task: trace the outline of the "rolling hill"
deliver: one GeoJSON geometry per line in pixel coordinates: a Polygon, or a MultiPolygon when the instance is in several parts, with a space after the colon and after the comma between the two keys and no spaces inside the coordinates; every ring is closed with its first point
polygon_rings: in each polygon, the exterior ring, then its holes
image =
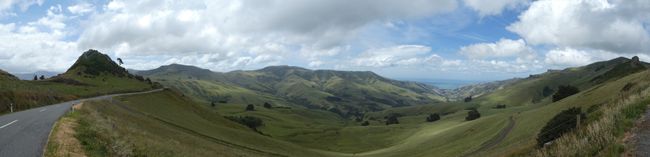
{"type": "Polygon", "coordinates": [[[239,103],[264,103],[261,101],[270,101],[283,104],[303,106],[309,108],[330,110],[344,116],[357,115],[358,112],[373,111],[378,111],[386,108],[430,104],[440,103],[445,99],[438,88],[421,83],[398,81],[385,78],[371,72],[359,72],[324,70],[311,70],[297,67],[285,66],[273,66],[251,71],[235,71],[224,73],[215,72],[191,66],[174,64],[147,71],[139,71],[137,74],[149,77],[167,86],[176,88],[206,102],[217,101],[228,101],[232,99],[239,103]],[[255,100],[254,94],[262,95],[268,99],[255,100]],[[222,90],[219,92],[212,92],[215,90],[206,90],[206,88],[222,90]],[[282,100],[269,100],[274,98],[282,100]]]}
{"type": "MultiPolygon", "coordinates": [[[[237,71],[226,73],[217,73],[189,66],[173,65],[139,73],[153,78],[173,88],[160,93],[123,97],[113,101],[90,102],[80,111],[84,118],[76,117],[80,121],[87,121],[92,132],[104,137],[95,146],[106,147],[118,145],[124,145],[119,152],[130,152],[134,155],[199,156],[214,154],[221,156],[434,156],[573,156],[617,154],[625,131],[632,127],[632,122],[644,108],[629,108],[636,106],[645,106],[650,92],[650,72],[647,64],[636,59],[618,58],[579,67],[555,70],[521,79],[507,81],[503,84],[485,88],[494,90],[467,102],[442,102],[396,106],[390,106],[377,110],[366,110],[354,119],[346,118],[331,111],[306,106],[288,98],[293,94],[308,92],[320,92],[337,96],[351,91],[332,89],[356,87],[360,96],[376,94],[368,91],[385,92],[389,89],[402,89],[409,93],[424,93],[425,87],[417,88],[418,83],[397,82],[379,77],[372,73],[310,70],[301,68],[281,66],[251,71],[237,71]],[[567,141],[541,148],[536,146],[537,135],[549,133],[541,130],[556,114],[573,107],[580,108],[586,118],[579,125],[583,127],[567,133],[560,141],[567,141]],[[558,87],[566,85],[576,86],[580,92],[557,101],[551,99],[553,93],[557,93],[558,87]],[[236,119],[245,117],[259,120],[262,124],[253,129],[244,121],[236,119]],[[468,110],[477,110],[481,115],[479,119],[467,120],[468,110]],[[427,123],[426,118],[433,113],[440,113],[440,120],[427,123]],[[400,123],[389,125],[385,124],[390,116],[396,116],[400,123]],[[226,100],[210,105],[212,99],[226,100]],[[557,151],[568,147],[572,150],[557,151]],[[263,102],[271,102],[267,107],[263,102]]],[[[316,101],[328,101],[326,97],[311,97],[316,101]]],[[[397,96],[404,93],[388,93],[397,96]]],[[[357,101],[352,96],[348,101],[357,101]]]]}
{"type": "MultiPolygon", "coordinates": [[[[16,77],[3,71],[0,71],[0,104],[14,104],[17,111],[59,102],[81,98],[101,95],[113,93],[140,91],[156,88],[154,83],[147,82],[144,78],[129,74],[126,70],[115,63],[110,57],[95,50],[88,50],[82,54],[72,67],[67,70],[67,72],[44,80],[20,80],[16,77]]],[[[2,105],[0,108],[0,113],[4,113],[10,110],[8,105],[2,105]]]]}

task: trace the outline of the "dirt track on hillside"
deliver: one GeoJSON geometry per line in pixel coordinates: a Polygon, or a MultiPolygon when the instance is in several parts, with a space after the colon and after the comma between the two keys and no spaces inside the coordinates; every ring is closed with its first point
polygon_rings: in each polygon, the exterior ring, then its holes
{"type": "Polygon", "coordinates": [[[511,115],[509,118],[509,121],[506,127],[501,130],[497,136],[495,136],[489,140],[482,144],[482,146],[478,149],[462,156],[466,157],[468,156],[472,156],[479,155],[477,154],[495,146],[505,139],[510,132],[511,132],[515,125],[515,122],[513,117],[511,115]]]}

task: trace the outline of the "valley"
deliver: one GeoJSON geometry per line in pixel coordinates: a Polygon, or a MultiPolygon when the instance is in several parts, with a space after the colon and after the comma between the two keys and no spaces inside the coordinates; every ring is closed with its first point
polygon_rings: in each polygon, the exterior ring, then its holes
{"type": "MultiPolygon", "coordinates": [[[[618,139],[633,126],[629,123],[645,111],[644,107],[649,101],[650,71],[646,68],[650,65],[635,58],[618,58],[588,65],[534,75],[524,78],[468,86],[452,90],[446,90],[420,83],[391,80],[370,72],[315,70],[286,66],[274,66],[252,71],[215,72],[191,66],[174,64],[146,71],[125,70],[100,52],[89,50],[65,73],[45,80],[21,81],[4,72],[2,83],[13,88],[2,88],[10,92],[25,92],[29,89],[46,89],[31,92],[37,94],[46,91],[70,97],[35,101],[34,105],[17,108],[23,110],[57,101],[64,101],[104,94],[159,89],[151,92],[132,95],[120,95],[113,98],[77,101],[70,104],[82,104],[76,110],[65,113],[64,118],[75,133],[68,135],[88,156],[347,156],[555,156],[559,153],[582,153],[612,154],[623,153],[613,147],[623,145],[618,139]],[[592,135],[589,131],[577,130],[556,136],[546,129],[559,115],[572,108],[578,108],[584,118],[572,125],[587,129],[597,124],[615,131],[594,132],[606,139],[593,142],[603,147],[582,146],[573,151],[558,151],[564,139],[581,133],[588,142],[592,135]],[[538,147],[541,135],[557,138],[559,143],[544,147],[538,147]],[[606,118],[628,113],[630,118],[616,119],[617,123],[609,123],[606,118]],[[567,89],[576,89],[573,93],[562,95],[567,89]]],[[[44,156],[55,156],[67,151],[69,143],[49,142],[44,156]]],[[[37,97],[9,97],[5,95],[2,100],[27,101],[37,97]]],[[[562,120],[560,124],[551,125],[552,131],[570,121],[562,120]]],[[[53,132],[60,132],[56,123],[53,132]]]]}

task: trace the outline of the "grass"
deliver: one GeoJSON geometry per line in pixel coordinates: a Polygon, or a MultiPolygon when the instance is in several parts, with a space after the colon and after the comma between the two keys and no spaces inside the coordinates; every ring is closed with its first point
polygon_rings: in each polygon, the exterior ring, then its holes
{"type": "Polygon", "coordinates": [[[619,143],[617,139],[622,138],[623,134],[633,127],[634,123],[645,111],[650,101],[650,99],[640,95],[647,95],[650,91],[646,90],[638,95],[634,95],[627,99],[620,100],[619,102],[606,105],[602,110],[603,113],[601,118],[589,124],[583,129],[574,131],[556,140],[552,146],[541,149],[534,152],[534,156],[614,156],[618,156],[625,151],[625,147],[623,143],[619,143]]]}
{"type": "Polygon", "coordinates": [[[71,100],[88,97],[117,93],[131,92],[149,90],[153,87],[147,83],[139,81],[135,79],[124,77],[116,77],[111,75],[103,74],[93,78],[78,76],[65,76],[68,78],[76,80],[87,85],[76,85],[54,82],[50,80],[34,81],[12,80],[0,80],[0,105],[0,113],[5,113],[9,112],[9,106],[4,104],[14,103],[14,111],[18,111],[71,100]]]}
{"type": "MultiPolygon", "coordinates": [[[[185,94],[169,91],[117,98],[113,101],[98,101],[84,107],[81,113],[89,122],[91,130],[81,132],[107,137],[99,139],[107,142],[99,144],[106,146],[108,155],[122,152],[128,155],[169,156],[265,156],[355,156],[515,156],[537,155],[544,156],[588,156],[618,153],[627,148],[615,141],[632,125],[632,121],[642,112],[642,104],[622,100],[644,90],[650,86],[650,71],[645,71],[618,78],[609,79],[601,84],[594,84],[589,81],[614,67],[594,72],[590,66],[549,73],[519,81],[517,84],[476,99],[470,103],[461,102],[434,104],[421,104],[410,106],[389,108],[382,111],[366,112],[363,117],[370,122],[370,126],[362,126],[357,122],[322,109],[310,109],[272,94],[255,91],[248,88],[268,88],[263,84],[249,84],[246,88],[228,83],[199,79],[163,79],[164,84],[173,85],[185,94]],[[579,107],[588,112],[583,131],[570,132],[551,147],[539,150],[535,146],[535,139],[544,125],[557,113],[570,107],[579,107]],[[538,96],[546,85],[553,87],[568,84],[579,86],[582,92],[556,102],[538,96]],[[252,116],[262,119],[265,125],[258,128],[260,134],[242,125],[227,120],[222,116],[252,116]],[[509,123],[510,116],[516,124],[503,140],[492,147],[486,148],[486,143],[498,135],[509,123]],[[482,116],[477,120],[465,121],[467,107],[476,107],[482,116]],[[384,116],[397,113],[402,115],[396,125],[384,125],[384,116]],[[230,101],[211,107],[208,102],[214,97],[230,96],[230,101]],[[431,113],[442,113],[441,120],[431,123],[425,122],[425,117],[431,113]],[[246,104],[255,104],[255,111],[244,111],[246,104]],[[627,91],[621,91],[630,81],[636,84],[627,91]],[[274,108],[262,108],[263,102],[271,102],[274,108]],[[506,104],[507,108],[503,109],[492,108],[498,104],[506,104]],[[485,150],[476,154],[475,150],[485,150]]],[[[281,95],[312,96],[321,97],[338,91],[312,90],[311,86],[321,86],[325,89],[341,89],[355,87],[345,92],[356,93],[358,88],[368,92],[394,92],[401,96],[414,98],[419,95],[370,80],[367,85],[344,81],[340,78],[321,80],[317,78],[308,81],[293,77],[291,82],[278,82],[281,95]]],[[[239,75],[250,75],[248,79],[268,76],[262,73],[242,73],[239,75]]],[[[325,101],[314,97],[312,102],[325,101]]]]}

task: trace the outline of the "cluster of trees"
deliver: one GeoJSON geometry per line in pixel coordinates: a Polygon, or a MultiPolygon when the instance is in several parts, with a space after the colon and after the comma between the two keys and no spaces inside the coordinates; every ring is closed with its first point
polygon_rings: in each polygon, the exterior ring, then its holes
{"type": "Polygon", "coordinates": [[[576,87],[569,85],[564,86],[560,85],[557,91],[552,97],[553,102],[554,102],[558,101],[575,94],[580,92],[580,90],[576,87]]]}
{"type": "Polygon", "coordinates": [[[426,119],[427,122],[433,122],[439,120],[440,120],[440,115],[437,113],[433,113],[435,114],[430,114],[426,119]]]}
{"type": "Polygon", "coordinates": [[[256,129],[259,127],[264,125],[262,119],[256,117],[250,116],[242,116],[244,117],[238,116],[225,116],[225,118],[235,122],[239,123],[248,127],[254,130],[255,131],[260,132],[256,129]]]}
{"type": "MultiPolygon", "coordinates": [[[[251,104],[248,104],[245,109],[247,111],[255,111],[255,105],[251,104]]],[[[270,103],[266,102],[263,105],[264,108],[268,108],[269,109],[273,108],[273,107],[270,103]]],[[[215,104],[213,101],[212,104],[213,108],[215,105],[215,104]]]]}
{"type": "Polygon", "coordinates": [[[579,114],[581,120],[586,118],[585,114],[582,114],[581,109],[573,107],[573,108],[568,109],[561,112],[552,118],[542,129],[538,135],[537,139],[537,143],[539,147],[545,146],[544,144],[552,141],[560,137],[565,133],[569,132],[577,126],[577,119],[579,114]]]}
{"type": "Polygon", "coordinates": [[[474,120],[480,118],[480,116],[481,116],[479,112],[474,108],[475,109],[470,109],[472,110],[468,111],[468,114],[465,119],[467,120],[465,121],[469,121],[474,120]]]}
{"type": "Polygon", "coordinates": [[[471,102],[473,98],[471,97],[473,96],[468,96],[470,97],[466,97],[464,100],[464,102],[471,102]]]}
{"type": "Polygon", "coordinates": [[[40,78],[36,75],[35,74],[33,80],[35,81],[41,79],[39,80],[44,80],[45,78],[45,76],[43,75],[40,76],[40,78]]]}
{"type": "Polygon", "coordinates": [[[385,117],[386,119],[386,120],[385,124],[388,125],[395,124],[399,124],[398,117],[402,115],[396,114],[390,114],[390,115],[385,117]]]}

